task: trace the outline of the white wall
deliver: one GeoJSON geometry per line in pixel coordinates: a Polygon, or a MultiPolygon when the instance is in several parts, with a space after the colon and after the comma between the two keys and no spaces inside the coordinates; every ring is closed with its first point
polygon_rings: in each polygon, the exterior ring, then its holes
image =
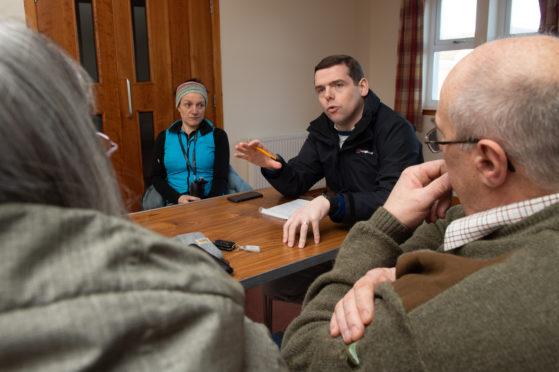
{"type": "Polygon", "coordinates": [[[400,1],[388,0],[373,0],[368,13],[370,16],[370,38],[368,60],[367,60],[369,72],[368,77],[370,85],[375,92],[385,104],[392,108],[394,107],[395,91],[395,85],[397,65],[397,53],[399,21],[400,1]]]}
{"type": "Polygon", "coordinates": [[[25,21],[24,3],[23,0],[0,0],[0,9],[2,9],[0,13],[0,17],[5,18],[9,18],[16,19],[21,21],[25,21]]]}

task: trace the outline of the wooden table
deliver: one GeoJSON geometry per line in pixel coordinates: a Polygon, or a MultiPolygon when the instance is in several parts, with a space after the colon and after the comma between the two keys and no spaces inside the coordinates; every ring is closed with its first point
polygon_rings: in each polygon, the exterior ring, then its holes
{"type": "Polygon", "coordinates": [[[225,257],[234,269],[233,277],[239,281],[247,289],[335,258],[337,251],[348,231],[348,226],[334,223],[328,218],[323,219],[320,224],[321,243],[315,244],[310,233],[305,248],[290,247],[282,243],[282,228],[284,220],[264,215],[259,212],[260,207],[268,208],[289,201],[272,188],[258,190],[264,197],[238,203],[229,202],[226,195],[188,204],[173,206],[130,214],[130,218],[135,222],[149,229],[170,237],[189,232],[201,232],[212,240],[220,239],[233,241],[241,245],[259,245],[262,251],[258,253],[242,251],[224,252],[225,257]]]}

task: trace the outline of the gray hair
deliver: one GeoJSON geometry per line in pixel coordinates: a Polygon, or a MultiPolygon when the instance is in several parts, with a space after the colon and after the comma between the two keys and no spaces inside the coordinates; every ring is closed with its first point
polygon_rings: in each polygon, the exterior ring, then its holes
{"type": "Polygon", "coordinates": [[[18,23],[5,21],[0,23],[0,137],[2,141],[0,148],[0,203],[17,202],[46,204],[67,207],[95,209],[113,215],[126,215],[112,166],[98,137],[91,116],[93,102],[89,77],[83,69],[48,39],[18,23]]]}
{"type": "MultiPolygon", "coordinates": [[[[449,106],[449,117],[455,129],[456,138],[488,138],[498,142],[516,167],[520,166],[526,175],[542,188],[559,189],[559,85],[557,79],[544,73],[535,73],[528,68],[523,68],[520,62],[494,51],[473,64],[468,73],[468,78],[461,80],[462,85],[458,89],[458,94],[449,106]]],[[[547,68],[554,69],[559,68],[557,62],[547,68]]],[[[532,55],[528,58],[536,59],[540,56],[532,55]]]]}

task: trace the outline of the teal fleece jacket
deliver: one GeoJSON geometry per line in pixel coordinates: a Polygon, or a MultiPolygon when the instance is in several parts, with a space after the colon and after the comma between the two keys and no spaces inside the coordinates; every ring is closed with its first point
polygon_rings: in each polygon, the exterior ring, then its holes
{"type": "Polygon", "coordinates": [[[559,260],[559,204],[555,204],[519,222],[502,228],[484,238],[447,253],[442,253],[444,231],[450,222],[464,215],[460,206],[450,209],[445,219],[420,226],[413,234],[382,207],[367,221],[356,224],[343,243],[332,271],[321,276],[312,284],[306,297],[301,315],[288,327],[283,340],[282,354],[293,371],[341,371],[346,370],[383,371],[490,371],[559,370],[559,276],[556,271],[559,260]],[[391,267],[397,264],[397,281],[381,283],[375,289],[375,309],[373,322],[366,327],[364,338],[347,346],[340,337],[332,338],[329,333],[329,322],[335,305],[361,276],[374,267],[391,267]]]}

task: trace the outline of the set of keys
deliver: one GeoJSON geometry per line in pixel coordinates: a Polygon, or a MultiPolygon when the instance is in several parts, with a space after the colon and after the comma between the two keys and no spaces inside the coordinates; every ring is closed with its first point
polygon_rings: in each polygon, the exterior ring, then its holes
{"type": "Polygon", "coordinates": [[[232,251],[236,248],[242,250],[244,250],[250,252],[260,252],[260,247],[256,245],[238,245],[234,242],[223,240],[216,240],[213,242],[219,249],[227,251],[232,251]]]}

